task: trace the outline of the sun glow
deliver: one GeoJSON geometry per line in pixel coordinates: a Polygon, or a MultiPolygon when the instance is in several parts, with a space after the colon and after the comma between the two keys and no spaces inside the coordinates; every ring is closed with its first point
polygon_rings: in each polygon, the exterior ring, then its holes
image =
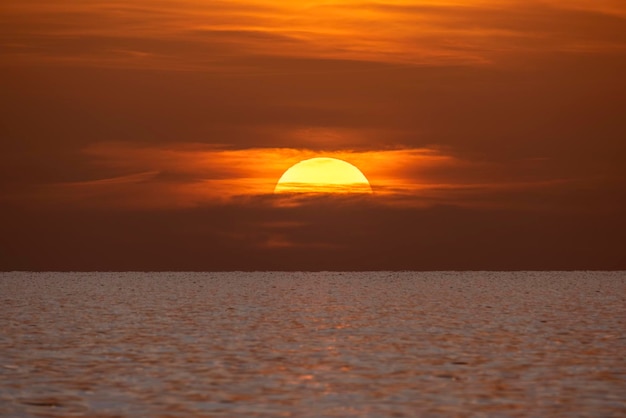
{"type": "Polygon", "coordinates": [[[348,162],[334,158],[330,158],[316,157],[311,159],[303,160],[289,168],[280,178],[274,190],[274,193],[373,193],[368,180],[358,168],[348,162]]]}

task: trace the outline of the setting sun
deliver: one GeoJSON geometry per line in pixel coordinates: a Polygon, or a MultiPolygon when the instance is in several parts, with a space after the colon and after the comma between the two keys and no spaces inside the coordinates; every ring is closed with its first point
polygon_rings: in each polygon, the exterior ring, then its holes
{"type": "Polygon", "coordinates": [[[334,158],[326,158],[318,157],[301,161],[291,167],[282,175],[277,184],[274,191],[276,193],[373,193],[368,180],[358,168],[348,162],[334,158]]]}

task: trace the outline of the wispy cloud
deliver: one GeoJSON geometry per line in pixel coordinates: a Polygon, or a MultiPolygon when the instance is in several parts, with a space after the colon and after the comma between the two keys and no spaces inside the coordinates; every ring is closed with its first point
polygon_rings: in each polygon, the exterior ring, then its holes
{"type": "Polygon", "coordinates": [[[87,3],[70,0],[51,2],[28,1],[5,5],[0,16],[0,38],[4,49],[2,62],[6,64],[46,62],[52,64],[131,68],[214,71],[253,75],[266,70],[267,61],[257,61],[257,57],[280,57],[366,61],[410,65],[482,65],[500,62],[512,55],[559,51],[598,52],[623,52],[626,48],[626,7],[622,2],[581,0],[573,2],[475,0],[471,2],[408,0],[369,2],[358,1],[290,2],[263,0],[214,1],[202,3],[188,0],[179,2],[138,0],[131,2],[101,0],[87,3]]]}
{"type": "MultiPolygon", "coordinates": [[[[353,199],[365,199],[385,205],[426,207],[436,205],[481,206],[495,207],[506,204],[515,195],[518,200],[529,190],[539,191],[562,187],[572,181],[538,175],[528,179],[528,173],[537,168],[536,162],[524,167],[521,162],[512,167],[502,164],[466,160],[435,149],[407,149],[324,151],[304,149],[268,148],[228,149],[197,144],[177,144],[157,146],[135,145],[120,143],[98,143],[84,149],[84,156],[102,177],[37,186],[36,190],[27,196],[19,196],[20,201],[54,205],[102,208],[186,208],[227,204],[273,206],[291,206],[304,204],[319,197],[305,195],[289,196],[272,194],[276,183],[284,171],[301,160],[321,156],[343,159],[358,167],[370,181],[375,194],[367,197],[358,196],[353,199]]],[[[349,196],[333,198],[336,202],[354,200],[349,196]]]]}

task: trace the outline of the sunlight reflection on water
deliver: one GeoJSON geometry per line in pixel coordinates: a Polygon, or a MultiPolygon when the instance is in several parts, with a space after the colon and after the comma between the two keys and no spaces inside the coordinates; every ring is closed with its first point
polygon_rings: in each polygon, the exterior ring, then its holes
{"type": "Polygon", "coordinates": [[[277,416],[414,416],[484,415],[531,416],[559,415],[608,416],[626,415],[626,336],[626,273],[323,273],[0,273],[0,326],[0,416],[33,417],[96,416],[100,417],[277,416]]]}

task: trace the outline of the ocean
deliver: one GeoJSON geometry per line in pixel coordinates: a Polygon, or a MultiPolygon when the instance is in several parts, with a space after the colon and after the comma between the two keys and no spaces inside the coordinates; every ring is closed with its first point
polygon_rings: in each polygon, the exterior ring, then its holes
{"type": "Polygon", "coordinates": [[[348,417],[551,416],[626,417],[626,272],[351,272],[112,273],[12,273],[0,273],[0,417],[348,417]]]}

